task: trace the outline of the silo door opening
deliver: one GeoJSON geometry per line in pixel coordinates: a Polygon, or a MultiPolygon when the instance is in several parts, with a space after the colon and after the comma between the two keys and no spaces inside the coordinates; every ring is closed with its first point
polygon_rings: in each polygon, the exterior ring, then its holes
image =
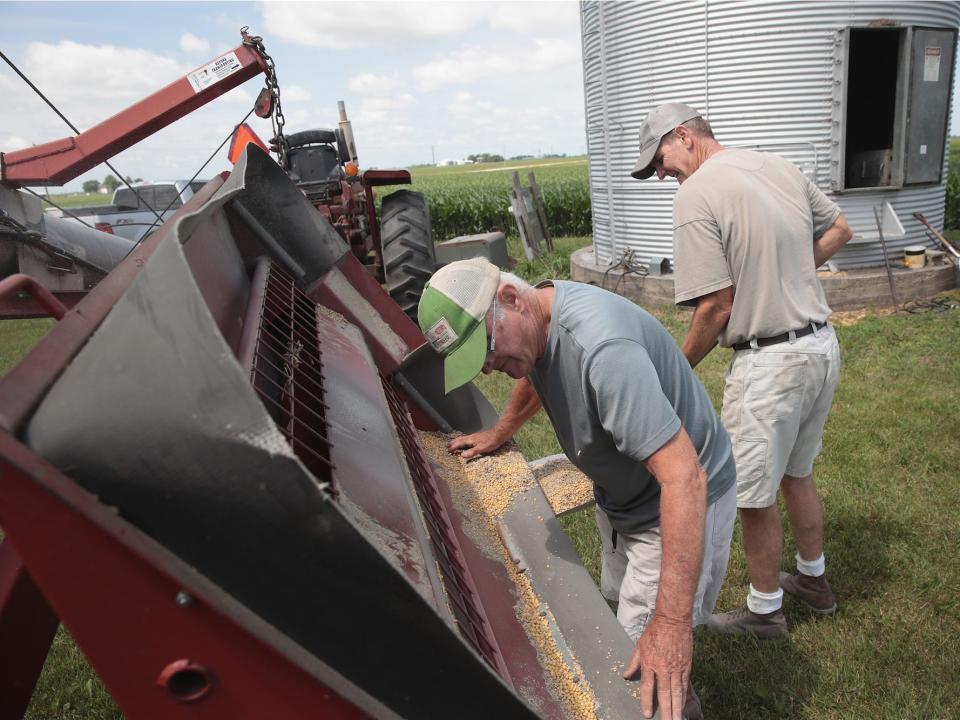
{"type": "Polygon", "coordinates": [[[957,30],[942,28],[897,27],[860,27],[845,29],[841,61],[844,70],[841,115],[841,156],[835,168],[835,187],[839,190],[892,187],[941,182],[957,30]]]}

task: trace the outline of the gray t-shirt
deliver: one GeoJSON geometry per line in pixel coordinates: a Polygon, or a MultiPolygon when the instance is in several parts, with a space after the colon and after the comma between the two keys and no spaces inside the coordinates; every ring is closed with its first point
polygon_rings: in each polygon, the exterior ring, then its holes
{"type": "Polygon", "coordinates": [[[690,437],[708,476],[708,504],[716,500],[735,483],[735,469],[730,443],[707,394],[672,337],[659,322],[631,301],[594,286],[566,281],[554,281],[555,291],[546,348],[529,377],[554,427],[561,446],[569,460],[593,480],[596,500],[618,532],[634,534],[659,524],[659,485],[642,463],[678,432],[682,425],[690,437]]]}
{"type": "Polygon", "coordinates": [[[811,321],[824,322],[830,313],[814,264],[813,241],[831,227],[840,215],[840,209],[790,162],[776,155],[738,149],[724,149],[712,156],[678,188],[674,204],[674,229],[675,299],[678,304],[695,304],[696,298],[733,285],[735,292],[731,317],[718,342],[725,347],[754,338],[770,337],[807,326],[811,321]]]}

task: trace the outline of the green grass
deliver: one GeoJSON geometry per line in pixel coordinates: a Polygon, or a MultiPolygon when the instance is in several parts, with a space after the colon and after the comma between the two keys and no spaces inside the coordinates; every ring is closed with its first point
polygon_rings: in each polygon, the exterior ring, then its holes
{"type": "MultiPolygon", "coordinates": [[[[825,431],[825,449],[814,469],[825,509],[827,561],[841,608],[834,618],[815,620],[788,599],[785,606],[792,634],[786,640],[761,643],[754,640],[696,635],[693,677],[709,717],[720,720],[750,717],[802,719],[897,719],[908,716],[938,719],[960,718],[956,676],[960,661],[960,511],[960,443],[955,438],[960,422],[960,309],[945,312],[883,317],[870,314],[855,325],[838,328],[844,364],[839,391],[825,431]]],[[[27,717],[36,720],[118,718],[119,714],[67,634],[60,631],[27,717]]],[[[0,323],[0,373],[4,371],[51,326],[49,320],[0,323]]],[[[599,546],[591,510],[562,519],[587,568],[597,577],[599,546]]],[[[569,253],[589,239],[559,238],[556,251],[531,263],[519,262],[515,271],[531,280],[567,273],[569,253]]],[[[516,442],[529,460],[560,451],[546,417],[541,413],[519,431],[516,442]]],[[[731,609],[743,602],[747,575],[738,526],[719,610],[731,609]]],[[[728,351],[715,350],[696,370],[719,408],[728,351]]],[[[513,381],[498,375],[480,378],[479,386],[499,408],[505,402],[513,381]]],[[[679,340],[690,316],[671,308],[651,309],[679,340]]],[[[794,551],[788,532],[784,568],[794,551]]],[[[511,255],[519,257],[519,246],[511,239],[511,255]]]]}
{"type": "Polygon", "coordinates": [[[14,320],[0,321],[0,365],[0,375],[4,374],[17,363],[24,354],[52,327],[56,324],[56,320],[48,319],[38,320],[14,320]]]}
{"type": "MultiPolygon", "coordinates": [[[[58,206],[71,208],[93,206],[106,205],[110,204],[112,193],[107,194],[97,193],[81,193],[74,193],[50,194],[50,200],[58,206]]],[[[45,208],[50,206],[45,203],[45,208]]]]}

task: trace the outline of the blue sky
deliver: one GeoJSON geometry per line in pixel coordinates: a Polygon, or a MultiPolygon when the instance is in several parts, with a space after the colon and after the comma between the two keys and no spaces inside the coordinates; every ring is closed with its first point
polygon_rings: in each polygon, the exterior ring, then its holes
{"type": "MultiPolygon", "coordinates": [[[[308,3],[138,2],[0,3],[0,48],[82,131],[239,44],[242,25],[259,35],[276,64],[287,131],[336,126],[338,100],[344,100],[353,124],[361,167],[389,167],[462,158],[471,153],[486,152],[510,155],[552,153],[582,154],[585,150],[579,11],[574,0],[555,2],[381,3],[359,2],[308,3]]],[[[189,178],[251,106],[264,81],[261,75],[114,158],[113,164],[125,175],[154,179],[189,178]]],[[[0,88],[7,110],[0,114],[0,150],[12,150],[70,135],[71,131],[6,65],[0,62],[0,88]]],[[[110,171],[102,165],[65,187],[73,190],[85,179],[101,179],[110,171]]],[[[224,150],[202,174],[205,178],[228,167],[224,150]]],[[[254,127],[265,140],[271,134],[268,122],[255,119],[254,127]]]]}

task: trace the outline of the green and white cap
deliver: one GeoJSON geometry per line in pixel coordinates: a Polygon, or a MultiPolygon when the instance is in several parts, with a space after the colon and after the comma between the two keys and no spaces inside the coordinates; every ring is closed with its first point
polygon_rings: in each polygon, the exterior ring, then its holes
{"type": "Polygon", "coordinates": [[[484,318],[492,303],[500,283],[500,269],[482,257],[449,263],[436,272],[426,284],[418,305],[418,321],[429,343],[439,354],[444,355],[444,386],[447,393],[471,381],[482,369],[487,355],[487,339],[484,318]]]}

